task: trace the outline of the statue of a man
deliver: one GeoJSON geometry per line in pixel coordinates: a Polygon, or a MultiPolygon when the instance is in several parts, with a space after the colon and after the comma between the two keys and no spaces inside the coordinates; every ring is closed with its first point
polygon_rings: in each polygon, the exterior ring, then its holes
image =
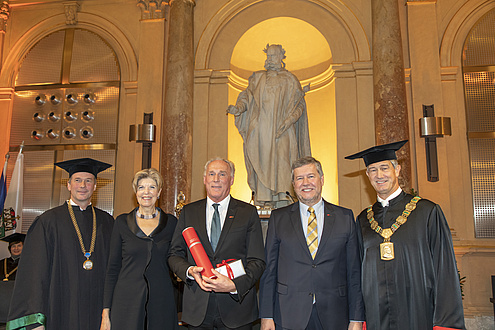
{"type": "Polygon", "coordinates": [[[256,205],[276,207],[289,205],[289,196],[285,193],[291,191],[291,163],[301,157],[311,155],[306,104],[304,98],[306,87],[304,91],[295,75],[285,69],[285,51],[281,45],[268,44],[264,51],[267,55],[265,70],[255,72],[250,76],[248,88],[240,93],[235,105],[229,105],[227,111],[235,116],[235,124],[244,142],[243,146],[249,186],[253,192],[256,205]]]}

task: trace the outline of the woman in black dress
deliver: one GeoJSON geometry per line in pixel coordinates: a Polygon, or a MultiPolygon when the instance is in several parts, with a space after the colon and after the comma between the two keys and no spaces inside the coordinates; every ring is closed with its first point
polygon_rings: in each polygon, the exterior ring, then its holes
{"type": "Polygon", "coordinates": [[[177,221],[173,215],[167,214],[154,206],[161,192],[163,180],[159,172],[154,169],[146,169],[136,173],[133,182],[133,186],[139,206],[131,212],[117,217],[112,234],[109,259],[105,283],[104,302],[101,330],[133,330],[178,329],[177,313],[172,283],[167,262],[167,257],[171,240],[177,221]]]}

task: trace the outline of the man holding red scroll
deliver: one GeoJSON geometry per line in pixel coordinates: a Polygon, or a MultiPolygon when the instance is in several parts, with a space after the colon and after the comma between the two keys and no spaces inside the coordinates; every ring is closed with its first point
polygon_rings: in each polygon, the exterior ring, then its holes
{"type": "Polygon", "coordinates": [[[230,189],[234,179],[234,164],[226,159],[216,158],[211,160],[205,165],[204,182],[208,198],[188,204],[182,209],[172,241],[168,260],[170,267],[185,283],[182,314],[182,320],[188,324],[190,329],[252,329],[252,324],[258,317],[257,299],[255,285],[261,276],[265,268],[263,240],[260,221],[255,207],[230,196],[230,189]],[[194,228],[213,267],[229,259],[241,260],[246,274],[232,279],[212,269],[213,277],[207,277],[204,268],[197,266],[182,235],[183,230],[188,227],[194,228]]]}

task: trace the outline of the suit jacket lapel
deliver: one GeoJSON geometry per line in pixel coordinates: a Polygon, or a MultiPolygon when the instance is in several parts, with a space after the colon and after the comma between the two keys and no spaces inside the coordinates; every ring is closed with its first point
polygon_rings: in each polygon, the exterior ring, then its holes
{"type": "Polygon", "coordinates": [[[237,203],[235,199],[231,197],[224,222],[219,240],[217,246],[216,251],[220,251],[222,244],[228,235],[235,217],[235,216],[237,209],[237,203]]]}
{"type": "Polygon", "coordinates": [[[198,209],[196,210],[195,214],[197,214],[197,218],[195,220],[195,224],[194,226],[206,252],[209,255],[213,255],[213,250],[207,233],[206,224],[206,208],[207,204],[206,199],[197,204],[198,209]]]}
{"type": "Polygon", "coordinates": [[[139,237],[139,234],[143,233],[142,232],[138,226],[135,219],[136,215],[135,216],[136,212],[137,208],[136,208],[126,216],[126,222],[128,227],[133,234],[139,237]]]}
{"type": "Polygon", "coordinates": [[[308,258],[312,259],[311,258],[311,255],[308,248],[306,240],[306,234],[302,226],[301,218],[300,213],[300,207],[299,202],[295,202],[292,207],[290,211],[290,221],[296,235],[297,239],[299,242],[301,246],[301,248],[305,250],[307,254],[308,258]]]}
{"type": "Polygon", "coordinates": [[[315,259],[318,258],[318,253],[320,249],[324,250],[324,246],[328,240],[331,235],[332,230],[335,222],[335,216],[333,212],[331,204],[330,204],[325,201],[324,202],[324,223],[323,230],[320,241],[318,245],[318,250],[315,259]]]}

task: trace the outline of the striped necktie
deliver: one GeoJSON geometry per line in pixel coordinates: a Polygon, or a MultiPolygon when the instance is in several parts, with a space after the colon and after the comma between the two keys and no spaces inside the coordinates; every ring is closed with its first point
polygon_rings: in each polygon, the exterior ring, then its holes
{"type": "Polygon", "coordinates": [[[317,221],[315,213],[313,208],[309,206],[308,211],[310,214],[308,219],[307,236],[307,244],[312,257],[314,260],[318,247],[318,240],[317,225],[317,221]]]}

